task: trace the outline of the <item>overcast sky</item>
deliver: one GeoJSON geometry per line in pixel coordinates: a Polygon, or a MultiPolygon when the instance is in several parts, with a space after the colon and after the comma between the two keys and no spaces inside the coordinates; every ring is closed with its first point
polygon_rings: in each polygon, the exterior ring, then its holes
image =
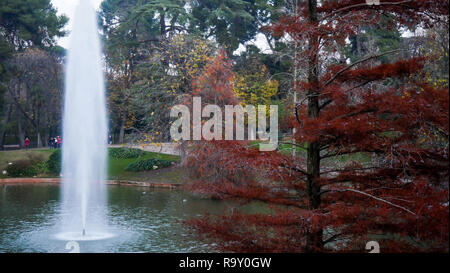
{"type": "MultiPolygon", "coordinates": [[[[70,31],[72,28],[72,21],[75,11],[76,7],[78,4],[79,0],[51,0],[51,1],[54,6],[58,11],[58,14],[63,14],[69,17],[69,22],[66,27],[66,30],[70,31]]],[[[67,48],[69,44],[70,39],[70,35],[67,36],[59,39],[58,44],[63,47],[67,48]]],[[[98,10],[99,7],[102,0],[90,0],[94,7],[98,10]]]]}

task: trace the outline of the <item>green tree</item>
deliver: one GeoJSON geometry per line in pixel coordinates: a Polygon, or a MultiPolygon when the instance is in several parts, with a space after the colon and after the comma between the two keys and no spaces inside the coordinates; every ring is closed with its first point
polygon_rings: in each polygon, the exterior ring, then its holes
{"type": "Polygon", "coordinates": [[[240,43],[244,43],[254,38],[258,30],[258,22],[257,18],[258,12],[262,6],[259,1],[251,0],[199,0],[190,2],[193,19],[190,23],[190,30],[200,32],[205,38],[215,38],[218,43],[226,49],[228,56],[231,56],[233,52],[237,49],[240,43]]]}
{"type": "Polygon", "coordinates": [[[61,106],[63,74],[62,65],[56,57],[43,50],[37,49],[27,49],[22,53],[18,53],[10,60],[9,65],[10,70],[12,71],[8,88],[8,94],[16,109],[15,114],[19,137],[22,144],[25,134],[22,124],[30,124],[32,127],[26,130],[29,134],[32,128],[36,136],[37,147],[42,147],[44,143],[42,137],[43,132],[48,138],[53,130],[54,133],[59,126],[61,118],[61,106]]]}
{"type": "MultiPolygon", "coordinates": [[[[346,55],[352,62],[366,55],[370,52],[385,52],[398,49],[402,46],[402,39],[400,30],[392,25],[392,18],[386,17],[376,25],[361,26],[362,30],[356,35],[349,36],[350,43],[346,50],[346,55]]],[[[391,61],[390,57],[383,56],[379,60],[380,62],[385,63],[391,61]]]]}
{"type": "Polygon", "coordinates": [[[136,116],[136,122],[134,127],[148,134],[153,134],[153,139],[166,140],[169,138],[170,119],[169,115],[171,107],[184,101],[185,97],[191,94],[193,82],[196,77],[201,74],[208,63],[212,60],[216,50],[215,46],[210,42],[195,35],[179,34],[169,39],[161,47],[163,50],[150,56],[145,65],[141,65],[138,71],[138,80],[134,87],[136,91],[133,100],[134,107],[133,111],[136,116]]]}
{"type": "Polygon", "coordinates": [[[2,38],[8,42],[16,51],[31,46],[40,46],[49,47],[55,45],[55,39],[65,35],[65,32],[62,30],[68,20],[65,16],[57,16],[55,9],[49,0],[2,0],[0,7],[0,26],[2,38]]]}
{"type": "MultiPolygon", "coordinates": [[[[184,26],[189,18],[185,8],[186,0],[145,0],[141,1],[135,0],[128,1],[120,0],[107,0],[102,3],[100,15],[102,19],[106,52],[109,88],[108,89],[111,113],[115,113],[115,127],[119,127],[119,142],[123,143],[126,129],[133,123],[135,118],[132,112],[132,98],[136,89],[132,87],[139,81],[137,76],[140,65],[144,65],[151,55],[160,54],[163,44],[172,36],[181,31],[185,31],[184,26]]],[[[167,67],[168,63],[162,58],[160,64],[167,67]]]]}
{"type": "Polygon", "coordinates": [[[1,0],[0,9],[0,115],[2,119],[0,130],[0,149],[2,146],[6,128],[13,110],[12,101],[6,92],[9,81],[10,72],[8,69],[8,61],[14,53],[21,52],[25,49],[31,47],[38,47],[48,49],[53,47],[57,38],[65,35],[63,28],[66,24],[68,20],[66,16],[58,16],[56,10],[52,5],[50,0],[1,0]]]}

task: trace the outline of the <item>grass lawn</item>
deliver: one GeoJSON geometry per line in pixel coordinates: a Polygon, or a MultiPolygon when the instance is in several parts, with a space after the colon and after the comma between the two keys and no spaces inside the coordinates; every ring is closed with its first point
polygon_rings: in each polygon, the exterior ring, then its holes
{"type": "MultiPolygon", "coordinates": [[[[277,149],[278,151],[279,152],[283,154],[292,154],[292,146],[294,146],[290,143],[288,143],[293,141],[289,139],[288,139],[286,140],[279,141],[277,149]],[[284,143],[279,143],[282,142],[284,143]]],[[[260,147],[258,145],[261,143],[268,143],[263,141],[255,140],[257,141],[252,141],[248,144],[252,147],[256,149],[260,147]]],[[[305,152],[307,151],[307,144],[304,144],[304,147],[295,146],[298,153],[305,152]]]]}
{"type": "MultiPolygon", "coordinates": [[[[282,143],[278,145],[278,151],[283,154],[292,154],[292,149],[293,145],[288,143],[282,143]]],[[[296,148],[296,152],[299,153],[306,152],[307,150],[307,146],[305,143],[304,147],[295,146],[296,148]]]]}
{"type": "Polygon", "coordinates": [[[181,183],[181,181],[183,170],[175,166],[158,170],[147,171],[139,172],[130,172],[125,170],[128,165],[133,162],[152,158],[172,161],[176,162],[179,161],[179,156],[170,155],[162,154],[151,152],[144,152],[146,153],[138,158],[123,159],[108,157],[108,179],[117,180],[147,181],[157,182],[162,183],[181,183]]]}
{"type": "MultiPolygon", "coordinates": [[[[184,170],[176,166],[174,166],[157,170],[138,172],[131,172],[125,171],[126,167],[131,163],[136,161],[154,158],[159,159],[167,160],[175,162],[179,162],[179,156],[169,155],[150,152],[146,152],[138,158],[122,159],[110,157],[108,159],[108,169],[107,171],[108,179],[115,180],[145,181],[149,181],[159,183],[183,183],[184,170]]],[[[46,149],[33,149],[28,151],[24,150],[0,151],[0,178],[8,178],[1,173],[7,167],[9,162],[13,162],[18,160],[30,158],[30,156],[37,155],[41,156],[44,161],[47,161],[54,150],[46,149]]],[[[55,177],[47,174],[39,175],[39,177],[55,177]]]]}
{"type": "Polygon", "coordinates": [[[26,159],[30,157],[32,155],[41,155],[43,160],[48,160],[48,159],[53,151],[54,150],[46,149],[31,149],[27,151],[23,150],[22,150],[0,151],[0,171],[4,170],[8,165],[9,162],[18,161],[16,160],[26,159]]]}
{"type": "Polygon", "coordinates": [[[372,161],[370,155],[371,154],[359,152],[361,153],[357,153],[346,155],[337,156],[336,159],[337,161],[342,163],[354,161],[358,162],[362,164],[366,163],[370,163],[372,161]]]}

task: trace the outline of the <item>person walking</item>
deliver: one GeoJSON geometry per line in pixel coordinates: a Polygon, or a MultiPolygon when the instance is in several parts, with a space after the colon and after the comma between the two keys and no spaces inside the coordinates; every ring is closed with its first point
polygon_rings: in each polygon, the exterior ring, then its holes
{"type": "Polygon", "coordinates": [[[61,141],[62,141],[60,136],[57,136],[58,149],[59,148],[61,148],[61,141]]]}
{"type": "Polygon", "coordinates": [[[50,149],[53,149],[53,141],[51,137],[49,137],[48,140],[48,145],[50,149]]]}
{"type": "Polygon", "coordinates": [[[28,150],[30,143],[30,141],[28,137],[25,139],[25,146],[26,150],[28,150]]]}

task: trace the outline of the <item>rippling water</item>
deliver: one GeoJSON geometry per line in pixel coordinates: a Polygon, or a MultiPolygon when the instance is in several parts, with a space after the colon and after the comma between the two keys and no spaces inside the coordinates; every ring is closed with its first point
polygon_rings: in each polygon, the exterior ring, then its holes
{"type": "MultiPolygon", "coordinates": [[[[204,214],[205,212],[218,213],[229,207],[230,203],[200,198],[182,191],[178,191],[132,187],[108,186],[108,210],[107,214],[109,230],[114,236],[108,239],[95,241],[79,241],[81,252],[213,252],[212,246],[200,241],[179,221],[204,214]]],[[[0,185],[0,252],[69,252],[65,248],[67,241],[57,239],[59,218],[64,215],[60,203],[60,188],[56,185],[0,185]]],[[[244,208],[248,211],[259,211],[257,204],[244,208]]]]}

